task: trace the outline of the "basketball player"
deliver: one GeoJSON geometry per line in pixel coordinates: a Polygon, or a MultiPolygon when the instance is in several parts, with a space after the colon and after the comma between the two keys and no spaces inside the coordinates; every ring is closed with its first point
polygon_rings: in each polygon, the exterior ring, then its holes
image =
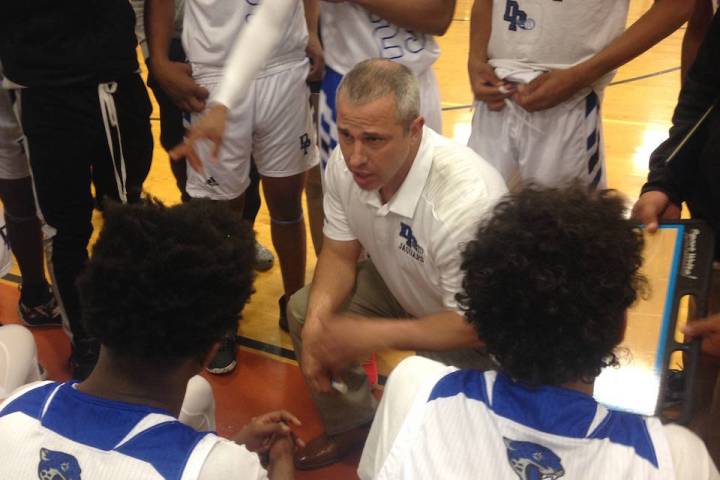
{"type": "Polygon", "coordinates": [[[609,192],[589,195],[583,184],[555,191],[529,188],[499,203],[491,220],[481,226],[463,253],[463,290],[456,298],[497,364],[496,371],[459,370],[417,357],[405,360],[391,374],[358,469],[361,479],[473,479],[481,477],[499,480],[570,479],[717,480],[720,476],[700,439],[683,427],[671,424],[663,426],[659,419],[608,410],[592,399],[593,382],[603,367],[618,364],[614,349],[622,340],[626,326],[626,310],[635,300],[644,283],[638,272],[642,262],[642,240],[633,222],[625,219],[623,201],[609,192]]]}
{"type": "Polygon", "coordinates": [[[326,69],[321,88],[319,106],[319,141],[322,169],[326,165],[331,153],[339,143],[336,124],[337,114],[335,99],[338,86],[343,76],[358,62],[371,58],[382,58],[394,60],[410,68],[419,79],[421,92],[421,112],[428,126],[437,132],[442,133],[441,121],[440,94],[432,66],[441,52],[433,36],[444,34],[452,21],[456,0],[425,0],[413,2],[412,8],[408,8],[406,2],[395,0],[383,0],[371,2],[329,0],[321,2],[320,23],[324,48],[326,69]]]}
{"type": "Polygon", "coordinates": [[[468,64],[471,86],[476,100],[469,146],[494,165],[508,182],[518,170],[521,180],[546,185],[558,185],[577,177],[592,188],[603,188],[606,184],[600,105],[604,89],[611,80],[617,68],[643,52],[674,31],[687,20],[693,3],[682,0],[658,0],[629,28],[625,30],[629,0],[595,0],[583,2],[531,0],[475,0],[472,11],[470,49],[468,64]]]}
{"type": "Polygon", "coordinates": [[[5,87],[14,89],[21,128],[24,133],[39,208],[46,223],[53,229],[49,259],[53,283],[59,291],[59,301],[66,314],[72,336],[71,368],[76,379],[85,378],[96,362],[99,345],[86,332],[82,321],[75,281],[87,261],[87,247],[93,228],[91,221],[93,202],[91,182],[111,200],[133,202],[138,200],[152,160],[152,138],[149,121],[151,108],[146,88],[138,72],[133,10],[127,0],[104,0],[100,2],[47,2],[40,0],[27,0],[8,7],[0,17],[0,57],[3,63],[5,87]]]}
{"type": "MultiPolygon", "coordinates": [[[[61,311],[45,277],[41,226],[37,211],[28,162],[23,147],[22,139],[23,135],[13,111],[9,91],[0,88],[0,198],[3,204],[7,238],[3,239],[12,249],[16,257],[22,278],[18,308],[18,316],[28,326],[62,325],[61,311]]],[[[2,68],[0,64],[0,85],[2,82],[2,68]]]]}
{"type": "MultiPolygon", "coordinates": [[[[279,256],[285,294],[279,299],[281,328],[286,329],[285,307],[287,298],[305,284],[306,236],[301,197],[306,171],[318,163],[308,102],[309,92],[305,82],[309,67],[306,52],[308,33],[302,1],[296,0],[284,18],[282,39],[252,83],[249,90],[228,113],[226,134],[221,149],[202,144],[197,145],[202,167],[188,171],[187,191],[194,198],[208,198],[230,202],[241,212],[244,201],[244,193],[249,184],[250,158],[252,154],[262,179],[267,203],[270,212],[273,243],[279,256]],[[217,154],[217,162],[210,160],[217,154]]],[[[183,31],[183,44],[192,69],[193,79],[210,93],[208,106],[212,107],[216,97],[224,107],[235,102],[226,100],[220,88],[225,64],[235,40],[252,22],[257,10],[257,2],[220,0],[212,2],[187,1],[183,31]]],[[[152,0],[147,24],[157,32],[149,37],[152,57],[167,56],[167,38],[160,33],[168,30],[169,16],[158,15],[168,1],[152,0]],[[165,22],[160,29],[158,22],[165,22]]],[[[226,352],[229,362],[220,361],[213,371],[221,373],[234,369],[234,338],[228,337],[226,352]]],[[[212,112],[207,107],[203,113],[193,115],[193,123],[212,112]]],[[[190,163],[196,161],[191,154],[187,156],[190,163]]]]}
{"type": "MultiPolygon", "coordinates": [[[[234,324],[252,290],[254,252],[252,231],[224,205],[204,200],[169,208],[152,203],[130,206],[111,206],[106,212],[105,223],[85,272],[78,282],[87,329],[102,343],[98,364],[85,382],[38,382],[19,389],[0,406],[1,478],[20,480],[41,478],[144,479],[291,479],[293,442],[288,424],[300,424],[289,412],[279,411],[257,417],[234,437],[235,442],[181,423],[177,416],[202,429],[214,428],[214,418],[199,414],[213,405],[208,383],[196,375],[213,356],[226,330],[234,324]],[[253,452],[268,452],[270,461],[268,475],[253,452]]],[[[5,335],[4,326],[0,330],[0,343],[5,335]]]]}

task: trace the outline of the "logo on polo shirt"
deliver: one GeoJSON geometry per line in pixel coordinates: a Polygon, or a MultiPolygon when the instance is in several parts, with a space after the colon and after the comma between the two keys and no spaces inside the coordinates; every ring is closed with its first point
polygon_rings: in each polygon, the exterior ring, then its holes
{"type": "Polygon", "coordinates": [[[403,240],[399,245],[399,249],[409,255],[414,259],[424,264],[424,250],[418,243],[416,238],[413,233],[412,228],[408,225],[401,222],[399,235],[403,240]]]}

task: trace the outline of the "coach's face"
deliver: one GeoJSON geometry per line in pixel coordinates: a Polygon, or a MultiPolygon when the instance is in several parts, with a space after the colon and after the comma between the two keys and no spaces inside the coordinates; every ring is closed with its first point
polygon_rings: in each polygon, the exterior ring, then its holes
{"type": "Polygon", "coordinates": [[[337,125],[340,149],[357,185],[364,190],[379,190],[383,201],[388,201],[401,186],[413,162],[421,140],[424,121],[422,117],[416,117],[407,129],[397,120],[395,100],[391,94],[364,104],[359,105],[350,103],[342,92],[337,97],[337,125]]]}

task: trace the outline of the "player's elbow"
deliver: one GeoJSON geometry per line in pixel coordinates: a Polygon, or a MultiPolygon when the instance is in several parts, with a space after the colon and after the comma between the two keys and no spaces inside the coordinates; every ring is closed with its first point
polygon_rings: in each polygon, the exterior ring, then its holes
{"type": "Polygon", "coordinates": [[[655,0],[656,5],[664,3],[671,12],[678,23],[678,27],[690,19],[696,2],[684,0],[655,0]]]}
{"type": "Polygon", "coordinates": [[[448,31],[454,15],[455,5],[455,1],[443,2],[442,9],[438,14],[433,16],[429,19],[430,23],[428,33],[437,36],[442,36],[448,31]]]}

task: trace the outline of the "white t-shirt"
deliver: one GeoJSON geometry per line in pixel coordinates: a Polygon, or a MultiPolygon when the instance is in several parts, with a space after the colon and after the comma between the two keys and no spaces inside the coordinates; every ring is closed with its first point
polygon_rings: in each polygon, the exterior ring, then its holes
{"type": "MultiPolygon", "coordinates": [[[[219,75],[238,36],[256,12],[262,0],[186,0],[182,41],[187,57],[193,68],[193,76],[198,78],[206,74],[219,75]]],[[[286,28],[282,40],[265,64],[264,73],[272,73],[290,64],[305,61],[308,35],[302,0],[296,0],[290,23],[286,28]]]]}
{"type": "Polygon", "coordinates": [[[663,426],[658,419],[607,410],[586,394],[558,387],[527,388],[494,371],[458,370],[426,359],[412,357],[401,362],[391,374],[360,463],[359,476],[363,479],[476,479],[480,471],[485,478],[515,480],[519,478],[677,480],[716,480],[720,477],[702,441],[690,431],[677,425],[663,426]]]}
{"type": "Polygon", "coordinates": [[[320,21],[324,47],[325,61],[328,66],[343,76],[357,63],[366,59],[379,57],[393,60],[405,65],[418,75],[430,68],[440,54],[439,48],[433,36],[428,34],[414,32],[397,26],[368,11],[362,7],[349,2],[335,3],[321,2],[320,21]]]}
{"type": "Polygon", "coordinates": [[[325,219],[324,234],[333,240],[344,241],[358,240],[366,250],[384,281],[399,303],[409,314],[418,317],[437,313],[444,310],[458,310],[454,296],[461,288],[462,275],[460,269],[462,245],[474,237],[479,221],[486,217],[499,198],[507,192],[505,184],[498,172],[469,148],[461,146],[425,127],[418,152],[404,182],[388,203],[382,204],[378,191],[366,191],[358,187],[346,165],[339,147],[332,153],[326,170],[324,205],[325,219]]]}
{"type": "Polygon", "coordinates": [[[230,479],[267,480],[267,473],[261,465],[257,456],[241,446],[208,432],[197,432],[162,410],[142,405],[111,401],[88,395],[77,390],[74,383],[39,382],[21,388],[0,405],[0,450],[3,460],[0,464],[0,478],[18,480],[45,478],[86,478],[95,480],[136,479],[150,480],[155,479],[201,480],[230,479]]]}
{"type": "MultiPolygon", "coordinates": [[[[488,55],[491,65],[513,71],[521,71],[529,68],[543,70],[568,68],[590,58],[608,45],[625,31],[629,0],[617,0],[551,1],[547,0],[494,0],[492,11],[492,29],[488,47],[488,55]]],[[[600,90],[610,82],[615,72],[613,71],[597,80],[593,87],[600,90]]]]}

